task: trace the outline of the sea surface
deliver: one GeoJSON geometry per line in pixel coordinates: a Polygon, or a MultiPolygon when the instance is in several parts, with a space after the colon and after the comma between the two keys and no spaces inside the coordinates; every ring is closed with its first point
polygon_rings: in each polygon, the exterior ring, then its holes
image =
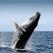
{"type": "Polygon", "coordinates": [[[33,33],[28,41],[28,43],[26,45],[25,50],[21,50],[21,51],[13,49],[12,46],[12,44],[13,32],[0,32],[0,53],[53,53],[53,31],[37,31],[33,32],[33,33]]]}

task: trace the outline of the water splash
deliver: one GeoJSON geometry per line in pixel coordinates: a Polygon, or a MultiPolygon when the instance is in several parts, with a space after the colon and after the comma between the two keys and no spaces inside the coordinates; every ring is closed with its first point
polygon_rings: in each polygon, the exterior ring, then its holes
{"type": "Polygon", "coordinates": [[[12,40],[12,36],[14,34],[11,32],[0,32],[0,47],[11,47],[12,40]]]}
{"type": "Polygon", "coordinates": [[[7,42],[6,37],[7,39],[6,34],[4,31],[1,35],[1,47],[7,47],[7,43],[5,42],[7,42]]]}

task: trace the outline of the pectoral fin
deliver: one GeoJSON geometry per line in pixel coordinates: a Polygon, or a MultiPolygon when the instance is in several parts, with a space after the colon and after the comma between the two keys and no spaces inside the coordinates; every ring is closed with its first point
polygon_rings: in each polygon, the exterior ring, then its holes
{"type": "Polygon", "coordinates": [[[17,23],[16,21],[15,23],[14,23],[17,30],[21,29],[20,28],[20,27],[17,23]]]}

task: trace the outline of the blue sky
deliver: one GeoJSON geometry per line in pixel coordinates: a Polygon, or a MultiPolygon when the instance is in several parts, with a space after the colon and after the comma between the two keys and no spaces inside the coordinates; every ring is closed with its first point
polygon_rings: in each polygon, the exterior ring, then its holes
{"type": "Polygon", "coordinates": [[[13,24],[12,24],[14,19],[15,20],[20,24],[21,23],[22,23],[27,20],[32,16],[35,14],[36,14],[37,11],[41,13],[41,15],[37,28],[34,30],[39,31],[53,31],[53,1],[51,0],[0,0],[0,31],[15,31],[15,28],[13,24]]]}

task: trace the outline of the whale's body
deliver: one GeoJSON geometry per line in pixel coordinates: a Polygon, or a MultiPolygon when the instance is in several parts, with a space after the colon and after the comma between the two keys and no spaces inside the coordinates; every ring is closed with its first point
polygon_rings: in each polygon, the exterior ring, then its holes
{"type": "Polygon", "coordinates": [[[17,30],[14,35],[13,38],[13,47],[19,49],[24,49],[26,44],[32,33],[37,26],[40,16],[40,13],[38,11],[35,16],[31,17],[27,22],[20,26],[16,23],[15,24],[15,25],[17,29],[17,30]]]}

